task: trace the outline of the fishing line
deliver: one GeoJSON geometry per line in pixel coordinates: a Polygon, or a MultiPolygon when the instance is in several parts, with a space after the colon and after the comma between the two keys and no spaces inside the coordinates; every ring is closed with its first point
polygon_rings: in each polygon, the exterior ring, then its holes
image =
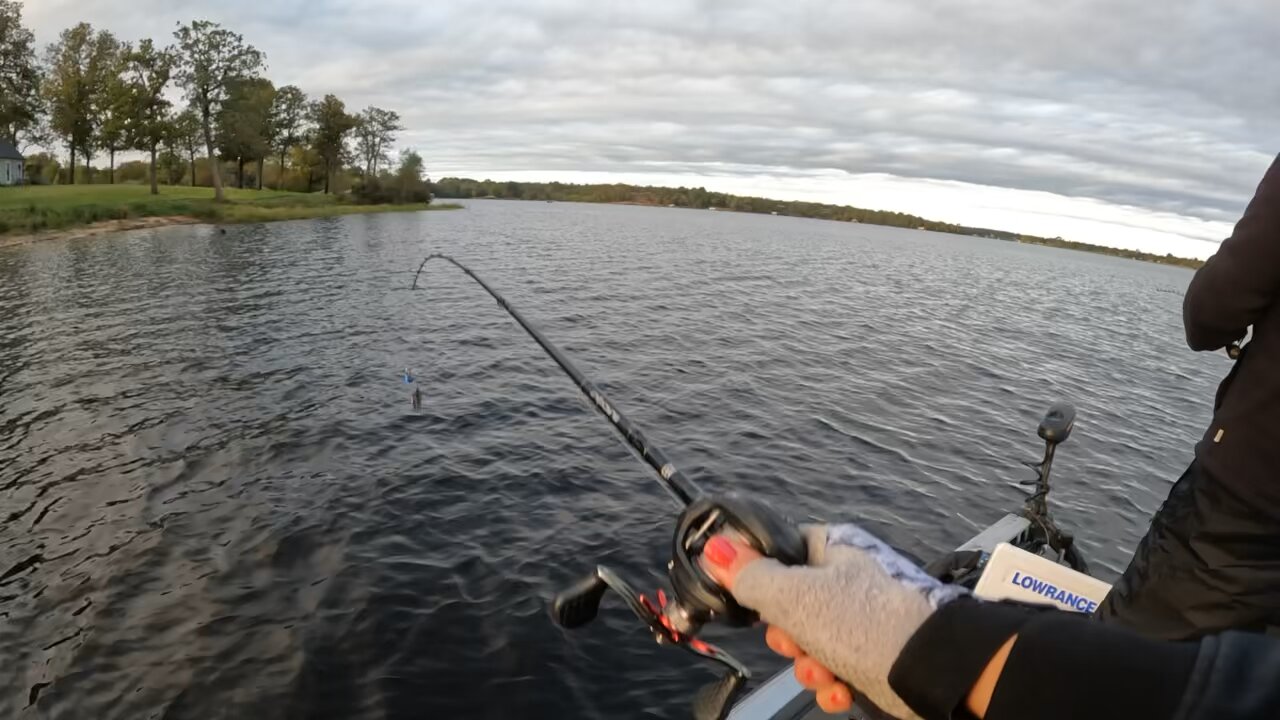
{"type": "Polygon", "coordinates": [[[703,494],[694,482],[686,478],[660,449],[653,445],[635,425],[606,397],[604,393],[579,370],[558,347],[547,338],[501,295],[469,268],[450,256],[436,253],[425,257],[415,274],[411,289],[416,291],[420,275],[427,262],[433,259],[440,259],[453,264],[483,288],[540,346],[573,381],[594,407],[613,427],[624,441],[657,475],[658,481],[682,507],[687,506],[703,494]]]}

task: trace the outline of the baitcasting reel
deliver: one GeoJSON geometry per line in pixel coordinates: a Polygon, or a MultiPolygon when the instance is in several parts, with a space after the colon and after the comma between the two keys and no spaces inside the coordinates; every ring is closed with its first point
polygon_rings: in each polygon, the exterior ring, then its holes
{"type": "Polygon", "coordinates": [[[658,590],[656,605],[609,569],[600,565],[593,574],[556,596],[552,608],[553,619],[562,627],[573,630],[594,620],[605,592],[610,589],[619,594],[639,619],[646,624],[658,644],[676,646],[728,667],[729,673],[720,680],[700,690],[694,704],[694,717],[700,720],[719,720],[724,717],[750,674],[744,665],[717,647],[697,638],[698,631],[709,621],[718,621],[734,627],[747,627],[760,620],[756,613],[739,605],[726,590],[719,586],[698,564],[706,541],[719,532],[731,532],[763,554],[788,565],[800,565],[808,559],[804,538],[797,526],[762,503],[735,496],[712,498],[703,496],[691,501],[678,518],[668,572],[674,595],[670,599],[662,589],[658,590]]]}

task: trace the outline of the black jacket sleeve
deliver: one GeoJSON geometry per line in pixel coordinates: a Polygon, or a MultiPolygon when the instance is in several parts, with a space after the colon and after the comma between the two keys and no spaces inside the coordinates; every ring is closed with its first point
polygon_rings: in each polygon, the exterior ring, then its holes
{"type": "Polygon", "coordinates": [[[988,708],[985,720],[1137,720],[1255,720],[1280,718],[1280,641],[1263,636],[1231,632],[1190,643],[1152,641],[1076,614],[1009,603],[987,603],[969,599],[951,603],[929,619],[909,641],[891,671],[890,682],[896,692],[926,720],[950,720],[970,717],[964,707],[968,692],[995,651],[1009,636],[1018,635],[988,708]]]}
{"type": "Polygon", "coordinates": [[[1217,350],[1244,337],[1248,327],[1261,318],[1280,294],[1280,156],[1264,176],[1254,197],[1230,237],[1222,243],[1217,253],[1195,274],[1185,295],[1183,312],[1187,342],[1193,350],[1217,350]]]}

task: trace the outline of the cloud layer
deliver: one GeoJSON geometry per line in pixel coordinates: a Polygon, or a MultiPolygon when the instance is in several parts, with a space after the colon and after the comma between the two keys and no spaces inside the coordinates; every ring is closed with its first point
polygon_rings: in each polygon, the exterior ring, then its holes
{"type": "Polygon", "coordinates": [[[1032,190],[1215,223],[1207,237],[1237,216],[1280,145],[1280,93],[1271,62],[1280,22],[1272,0],[1208,3],[1185,0],[1066,0],[1049,4],[1013,0],[859,0],[855,1],[660,0],[638,3],[555,0],[424,3],[419,0],[315,1],[27,0],[26,15],[42,43],[76,20],[85,19],[122,35],[167,37],[176,22],[200,16],[224,23],[267,52],[272,79],[318,94],[334,91],[356,107],[373,104],[400,110],[410,128],[403,140],[424,150],[438,173],[523,171],[724,176],[793,179],[872,175],[1032,190]]]}

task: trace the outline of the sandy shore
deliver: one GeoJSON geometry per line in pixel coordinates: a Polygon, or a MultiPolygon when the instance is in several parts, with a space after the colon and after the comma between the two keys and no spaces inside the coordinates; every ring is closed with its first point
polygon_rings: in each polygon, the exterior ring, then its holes
{"type": "Polygon", "coordinates": [[[176,225],[198,224],[203,222],[197,218],[186,216],[157,216],[104,221],[76,227],[25,234],[6,235],[0,236],[0,247],[7,247],[48,240],[64,240],[84,238],[110,233],[131,230],[154,228],[176,225]]]}

